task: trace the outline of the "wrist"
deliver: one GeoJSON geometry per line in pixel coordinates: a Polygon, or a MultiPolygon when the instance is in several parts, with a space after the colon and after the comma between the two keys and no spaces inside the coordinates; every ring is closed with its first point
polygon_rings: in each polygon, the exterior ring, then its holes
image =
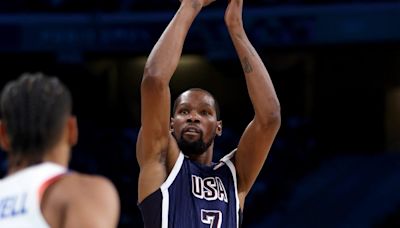
{"type": "Polygon", "coordinates": [[[244,27],[242,21],[237,20],[235,21],[226,21],[226,25],[227,27],[229,32],[242,32],[244,31],[244,27]]]}
{"type": "Polygon", "coordinates": [[[190,11],[190,12],[198,14],[201,10],[203,6],[201,4],[199,1],[181,1],[180,9],[178,10],[190,11]]]}
{"type": "Polygon", "coordinates": [[[242,28],[243,26],[243,21],[241,15],[226,15],[225,18],[225,23],[228,28],[229,29],[233,29],[242,28]]]}

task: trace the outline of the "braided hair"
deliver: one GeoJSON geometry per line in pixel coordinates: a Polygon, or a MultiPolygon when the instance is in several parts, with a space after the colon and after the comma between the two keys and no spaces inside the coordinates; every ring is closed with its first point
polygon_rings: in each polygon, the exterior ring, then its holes
{"type": "Polygon", "coordinates": [[[5,125],[6,131],[10,140],[10,154],[15,157],[24,158],[40,162],[45,152],[56,144],[62,135],[62,131],[67,117],[72,113],[72,99],[69,91],[57,78],[45,76],[44,74],[37,73],[35,74],[23,74],[16,80],[9,82],[3,89],[0,99],[0,108],[1,120],[5,125]]]}

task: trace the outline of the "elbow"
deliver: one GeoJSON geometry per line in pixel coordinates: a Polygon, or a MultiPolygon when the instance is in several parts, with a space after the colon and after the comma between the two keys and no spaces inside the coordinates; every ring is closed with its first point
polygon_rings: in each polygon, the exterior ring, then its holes
{"type": "Polygon", "coordinates": [[[149,79],[152,81],[166,82],[167,84],[169,81],[169,77],[167,76],[166,69],[165,69],[162,67],[156,61],[152,61],[151,59],[147,61],[144,68],[143,79],[143,80],[148,79],[149,79]]]}
{"type": "Polygon", "coordinates": [[[260,126],[264,129],[270,129],[272,128],[277,130],[280,128],[281,124],[281,113],[279,104],[277,104],[275,108],[273,110],[269,110],[261,115],[259,115],[259,120],[260,126]]]}
{"type": "Polygon", "coordinates": [[[280,109],[279,109],[276,114],[277,115],[272,118],[274,120],[272,121],[276,127],[276,129],[279,129],[281,125],[281,116],[280,109]]]}
{"type": "Polygon", "coordinates": [[[281,125],[281,116],[280,109],[277,110],[272,112],[271,112],[268,117],[266,123],[266,127],[270,128],[271,127],[276,128],[274,129],[279,129],[281,125]]]}
{"type": "Polygon", "coordinates": [[[145,66],[144,71],[143,78],[161,78],[161,71],[158,66],[157,68],[156,65],[156,64],[149,62],[147,62],[145,66]]]}
{"type": "Polygon", "coordinates": [[[148,89],[151,90],[158,89],[164,87],[168,85],[168,82],[164,80],[161,74],[158,70],[155,70],[150,67],[145,67],[145,68],[141,84],[141,89],[144,90],[148,89]]]}

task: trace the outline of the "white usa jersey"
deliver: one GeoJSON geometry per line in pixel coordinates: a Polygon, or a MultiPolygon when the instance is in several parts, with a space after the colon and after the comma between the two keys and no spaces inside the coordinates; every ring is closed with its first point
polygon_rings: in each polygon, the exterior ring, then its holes
{"type": "Polygon", "coordinates": [[[0,228],[45,228],[50,227],[42,215],[40,202],[43,194],[46,189],[68,171],[65,167],[52,163],[46,162],[23,169],[0,180],[0,228]]]}

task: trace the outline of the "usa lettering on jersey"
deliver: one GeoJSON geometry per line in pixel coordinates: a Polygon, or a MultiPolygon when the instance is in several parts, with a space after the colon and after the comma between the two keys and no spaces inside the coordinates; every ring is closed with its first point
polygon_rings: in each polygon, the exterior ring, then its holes
{"type": "Polygon", "coordinates": [[[228,199],[226,190],[224,185],[222,181],[219,177],[208,177],[204,178],[204,179],[198,176],[194,175],[192,175],[192,192],[195,197],[200,199],[204,199],[209,201],[218,200],[228,203],[228,199]]]}
{"type": "Polygon", "coordinates": [[[25,192],[24,194],[11,196],[3,198],[0,198],[0,220],[6,218],[13,217],[25,214],[27,212],[26,205],[26,201],[27,195],[25,192]]]}

